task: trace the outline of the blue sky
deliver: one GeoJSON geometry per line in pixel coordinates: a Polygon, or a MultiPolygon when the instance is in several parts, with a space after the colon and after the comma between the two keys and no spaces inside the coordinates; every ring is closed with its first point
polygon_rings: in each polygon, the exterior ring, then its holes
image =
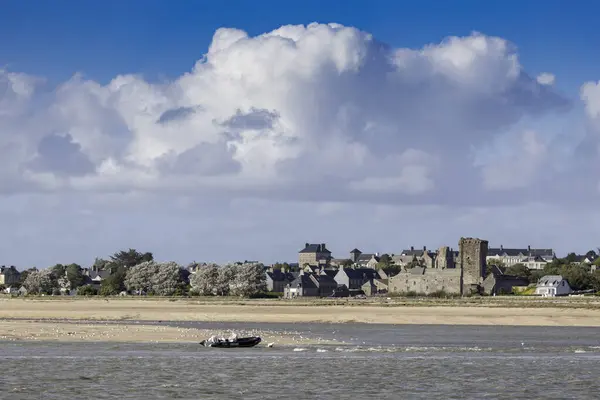
{"type": "Polygon", "coordinates": [[[506,247],[555,247],[559,253],[597,248],[600,147],[600,30],[596,29],[600,6],[597,1],[442,1],[332,0],[278,1],[4,0],[0,2],[0,219],[11,228],[0,231],[0,264],[43,266],[74,261],[85,264],[124,247],[156,252],[158,259],[179,261],[292,260],[305,242],[327,243],[337,257],[356,247],[363,251],[394,253],[411,246],[456,246],[459,236],[477,236],[506,247]],[[361,32],[367,32],[390,47],[383,49],[361,32]],[[505,42],[517,46],[518,60],[504,47],[505,42]],[[191,69],[205,54],[208,60],[200,69],[191,69]],[[258,38],[288,24],[272,37],[258,38]],[[42,85],[31,76],[43,77],[50,85],[42,85]]]}
{"type": "Polygon", "coordinates": [[[107,81],[119,73],[142,73],[150,80],[174,77],[188,70],[205,51],[215,30],[220,27],[236,27],[254,35],[269,31],[285,24],[297,24],[337,22],[373,33],[378,39],[394,46],[417,48],[426,43],[436,43],[450,35],[464,36],[476,31],[505,38],[518,46],[522,64],[533,73],[552,71],[557,77],[557,87],[570,93],[578,89],[573,87],[579,82],[595,78],[595,66],[599,57],[595,49],[600,48],[600,31],[596,28],[600,3],[589,0],[574,1],[558,0],[539,1],[531,0],[479,1],[475,0],[441,1],[432,0],[392,1],[385,0],[371,1],[345,0],[285,2],[272,0],[250,1],[202,1],[120,0],[90,1],[62,0],[58,2],[26,0],[3,0],[0,16],[0,64],[19,71],[42,75],[57,81],[65,80],[75,72],[82,72],[91,79],[107,81]]]}

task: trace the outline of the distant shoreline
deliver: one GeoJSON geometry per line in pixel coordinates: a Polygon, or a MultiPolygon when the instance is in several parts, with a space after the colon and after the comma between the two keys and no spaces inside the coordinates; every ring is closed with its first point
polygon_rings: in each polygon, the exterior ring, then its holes
{"type": "Polygon", "coordinates": [[[0,298],[0,319],[13,322],[66,320],[89,321],[174,321],[270,323],[355,323],[382,324],[540,326],[579,326],[600,327],[600,300],[594,297],[542,299],[522,298],[516,296],[504,298],[431,299],[413,299],[399,298],[371,300],[320,300],[316,299],[292,301],[258,299],[254,300],[223,298],[61,298],[0,298]]]}

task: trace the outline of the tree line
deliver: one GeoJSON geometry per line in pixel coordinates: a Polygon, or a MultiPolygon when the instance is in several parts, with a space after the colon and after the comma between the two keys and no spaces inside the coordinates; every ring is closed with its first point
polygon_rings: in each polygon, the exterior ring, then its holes
{"type": "MultiPolygon", "coordinates": [[[[563,258],[558,258],[546,264],[542,270],[530,270],[526,265],[519,263],[506,267],[502,261],[498,259],[489,260],[486,264],[497,266],[504,274],[516,276],[529,279],[530,283],[535,283],[544,276],[549,275],[560,275],[568,281],[570,286],[575,290],[586,290],[593,289],[600,292],[600,258],[595,250],[591,250],[585,255],[594,260],[591,265],[578,263],[576,253],[571,253],[563,258]]],[[[488,273],[492,272],[488,267],[488,273]]]]}
{"type": "Polygon", "coordinates": [[[213,295],[256,296],[266,292],[266,279],[264,266],[259,263],[239,263],[224,265],[191,263],[185,268],[174,262],[156,262],[151,252],[142,253],[134,249],[117,252],[108,259],[97,258],[91,268],[92,273],[104,275],[99,290],[89,282],[90,277],[84,274],[84,269],[78,264],[58,265],[42,270],[32,268],[22,272],[19,285],[25,288],[28,294],[59,294],[69,292],[76,289],[78,295],[97,295],[110,296],[126,292],[143,295],[171,296],[184,295],[213,295]]]}

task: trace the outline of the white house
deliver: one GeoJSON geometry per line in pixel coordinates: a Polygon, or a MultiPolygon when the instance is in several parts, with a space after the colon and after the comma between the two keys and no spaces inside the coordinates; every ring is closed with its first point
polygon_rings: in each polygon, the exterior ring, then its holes
{"type": "Polygon", "coordinates": [[[565,295],[571,294],[572,290],[568,282],[562,276],[558,275],[548,275],[541,278],[538,282],[536,288],[535,294],[540,295],[546,297],[551,297],[565,295]]]}

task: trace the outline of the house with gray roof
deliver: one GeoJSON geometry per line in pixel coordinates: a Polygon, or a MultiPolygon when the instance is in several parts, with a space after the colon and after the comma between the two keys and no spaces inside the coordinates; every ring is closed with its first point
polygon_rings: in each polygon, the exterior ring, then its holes
{"type": "Polygon", "coordinates": [[[338,285],[345,285],[350,290],[360,290],[365,283],[374,279],[381,279],[378,273],[375,269],[369,268],[340,268],[335,276],[335,280],[338,285]]]}
{"type": "Polygon", "coordinates": [[[110,271],[106,270],[88,269],[84,269],[83,272],[84,281],[84,285],[87,284],[92,285],[94,288],[99,289],[103,280],[107,278],[111,275],[110,271]]]}
{"type": "Polygon", "coordinates": [[[537,295],[548,297],[560,296],[569,295],[572,291],[572,290],[567,280],[560,275],[546,275],[538,280],[535,293],[537,295]]]}
{"type": "Polygon", "coordinates": [[[290,272],[284,272],[278,269],[274,269],[276,270],[266,272],[266,277],[267,291],[275,293],[284,293],[285,287],[293,281],[297,276],[290,272]]]}
{"type": "Polygon", "coordinates": [[[335,280],[327,274],[322,275],[313,273],[309,273],[301,271],[295,279],[284,288],[284,297],[287,298],[303,297],[307,296],[318,297],[326,297],[331,296],[337,287],[338,286],[335,280]]]}
{"type": "Polygon", "coordinates": [[[350,259],[355,266],[362,268],[375,268],[380,259],[379,253],[363,253],[359,250],[355,248],[350,253],[350,259]]]}
{"type": "Polygon", "coordinates": [[[0,284],[10,287],[12,285],[17,285],[20,279],[21,273],[13,266],[7,267],[3,265],[0,268],[0,284]]]}
{"type": "Polygon", "coordinates": [[[555,253],[552,249],[536,249],[529,246],[526,248],[504,248],[502,245],[498,248],[489,248],[486,260],[495,259],[499,259],[508,267],[516,264],[521,263],[532,269],[543,269],[546,264],[552,261],[556,258],[555,253]]]}
{"type": "Polygon", "coordinates": [[[404,249],[399,256],[400,257],[396,256],[396,258],[392,257],[392,260],[398,265],[404,266],[416,260],[422,264],[426,267],[431,268],[433,267],[435,258],[436,256],[436,252],[429,251],[425,245],[422,249],[415,249],[412,245],[409,249],[404,249]],[[398,263],[395,261],[398,260],[398,263]]]}

